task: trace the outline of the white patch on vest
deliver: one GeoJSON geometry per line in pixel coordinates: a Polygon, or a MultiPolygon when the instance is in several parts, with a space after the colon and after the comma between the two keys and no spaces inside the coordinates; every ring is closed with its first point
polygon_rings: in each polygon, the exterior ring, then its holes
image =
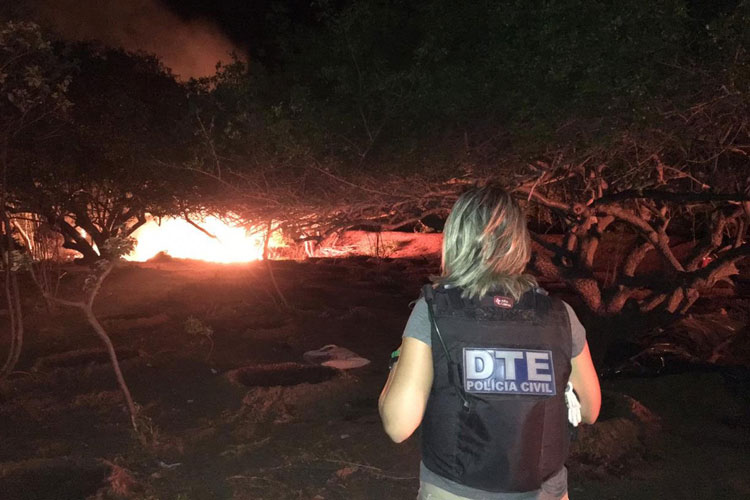
{"type": "Polygon", "coordinates": [[[493,296],[493,304],[497,307],[506,309],[510,309],[514,307],[515,302],[513,298],[504,296],[493,296]]]}
{"type": "Polygon", "coordinates": [[[551,396],[556,394],[552,352],[548,350],[472,348],[463,348],[463,376],[464,390],[469,393],[498,394],[513,394],[543,396],[551,396]]]}

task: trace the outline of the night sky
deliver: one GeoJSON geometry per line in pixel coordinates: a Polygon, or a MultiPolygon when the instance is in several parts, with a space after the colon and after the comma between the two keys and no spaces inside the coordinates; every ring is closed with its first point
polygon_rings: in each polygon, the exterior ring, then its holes
{"type": "MultiPolygon", "coordinates": [[[[309,0],[225,0],[214,2],[195,0],[26,0],[12,6],[0,6],[0,16],[18,14],[25,18],[33,18],[57,31],[65,38],[77,40],[98,40],[110,46],[121,46],[129,50],[141,50],[157,54],[168,67],[181,77],[212,75],[217,59],[227,60],[229,52],[236,52],[240,58],[249,57],[270,69],[277,67],[283,56],[279,43],[298,27],[311,27],[317,23],[319,9],[316,3],[309,0]]],[[[326,2],[330,8],[340,8],[345,2],[326,2]]]]}
{"type": "MultiPolygon", "coordinates": [[[[248,56],[271,70],[284,62],[284,41],[298,29],[316,29],[322,9],[338,11],[357,0],[312,1],[308,0],[220,0],[211,2],[200,0],[26,0],[12,6],[0,6],[0,14],[6,10],[30,10],[45,23],[52,26],[67,39],[97,39],[109,45],[155,53],[181,77],[212,75],[216,60],[228,60],[228,53],[234,51],[242,58],[248,56]]],[[[690,14],[698,27],[702,27],[718,14],[736,5],[739,0],[692,0],[688,2],[690,14]]],[[[384,0],[384,5],[390,5],[395,10],[418,6],[420,2],[404,2],[400,0],[384,0]]],[[[400,37],[404,33],[391,33],[389,37],[400,37]]],[[[461,3],[455,3],[457,13],[461,8],[461,3]]]]}
{"type": "MultiPolygon", "coordinates": [[[[273,47],[273,39],[279,31],[278,20],[282,18],[288,19],[292,26],[315,25],[320,2],[312,0],[218,0],[211,2],[203,0],[159,0],[173,12],[185,20],[202,19],[210,19],[216,22],[224,32],[234,43],[247,47],[254,55],[266,53],[268,58],[273,47]]],[[[708,22],[715,16],[736,6],[739,0],[690,0],[689,4],[692,16],[700,23],[708,22]]],[[[339,0],[325,3],[332,8],[342,8],[357,0],[339,0]]],[[[391,1],[396,10],[401,2],[391,1]]],[[[456,3],[457,9],[460,9],[460,3],[456,3]]]]}
{"type": "Polygon", "coordinates": [[[198,18],[214,20],[233,42],[252,48],[267,44],[269,38],[273,37],[279,24],[274,25],[274,21],[283,16],[291,20],[291,24],[305,24],[315,22],[315,11],[310,0],[289,0],[283,5],[280,1],[273,2],[269,0],[225,0],[210,2],[203,0],[162,0],[163,4],[184,19],[189,20],[198,18]]]}
{"type": "MultiPolygon", "coordinates": [[[[303,26],[307,27],[316,25],[319,10],[316,6],[317,2],[309,0],[222,0],[211,2],[203,0],[156,0],[185,21],[208,20],[216,24],[232,43],[246,51],[254,60],[258,60],[268,67],[276,66],[282,56],[279,51],[278,38],[286,31],[303,26]]],[[[348,1],[341,0],[327,4],[338,8],[345,5],[348,1]]]]}

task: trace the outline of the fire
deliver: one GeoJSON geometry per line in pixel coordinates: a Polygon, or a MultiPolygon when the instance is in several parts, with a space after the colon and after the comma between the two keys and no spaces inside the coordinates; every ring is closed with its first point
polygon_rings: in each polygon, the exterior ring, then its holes
{"type": "MultiPolygon", "coordinates": [[[[209,216],[196,223],[216,238],[212,238],[183,219],[173,218],[162,218],[160,224],[155,220],[150,220],[131,235],[137,240],[136,250],[125,258],[132,261],[146,261],[163,252],[174,258],[194,259],[222,263],[233,263],[260,260],[263,253],[264,233],[260,230],[253,232],[241,227],[233,226],[216,217],[209,216]]],[[[279,233],[274,233],[268,245],[272,247],[283,246],[279,233]]]]}

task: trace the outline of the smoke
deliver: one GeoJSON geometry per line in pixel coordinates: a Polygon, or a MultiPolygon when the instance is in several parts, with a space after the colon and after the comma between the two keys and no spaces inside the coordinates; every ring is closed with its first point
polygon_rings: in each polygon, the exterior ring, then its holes
{"type": "Polygon", "coordinates": [[[212,75],[218,61],[229,62],[233,51],[242,56],[242,51],[232,44],[216,25],[206,20],[185,21],[169,11],[156,0],[36,0],[35,9],[42,19],[54,27],[63,37],[75,40],[98,40],[107,45],[119,46],[132,51],[139,50],[156,54],[164,64],[182,79],[212,75]]]}

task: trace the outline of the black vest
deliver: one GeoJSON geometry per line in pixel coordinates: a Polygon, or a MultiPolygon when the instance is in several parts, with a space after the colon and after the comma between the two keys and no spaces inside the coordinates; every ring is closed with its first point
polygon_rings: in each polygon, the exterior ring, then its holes
{"type": "Polygon", "coordinates": [[[434,379],[422,424],[422,456],[424,465],[436,474],[466,486],[492,492],[523,492],[539,489],[542,483],[563,468],[570,447],[564,391],[570,374],[572,341],[568,314],[562,302],[535,291],[526,292],[516,304],[510,296],[491,293],[480,299],[462,299],[460,289],[433,288],[426,286],[423,292],[433,312],[440,335],[432,327],[432,347],[434,379]]]}

